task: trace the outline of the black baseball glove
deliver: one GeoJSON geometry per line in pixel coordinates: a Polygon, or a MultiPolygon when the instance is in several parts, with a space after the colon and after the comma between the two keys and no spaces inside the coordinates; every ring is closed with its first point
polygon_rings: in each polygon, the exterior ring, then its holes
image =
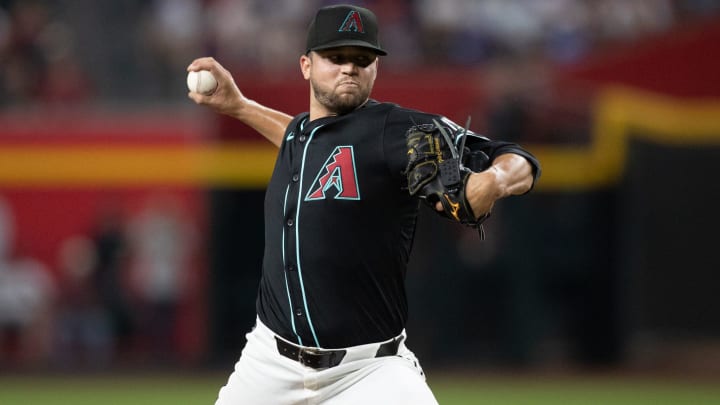
{"type": "Polygon", "coordinates": [[[483,151],[472,152],[464,146],[468,128],[455,131],[434,119],[432,124],[413,125],[406,132],[408,163],[404,173],[407,177],[409,193],[418,197],[440,215],[477,229],[484,236],[481,224],[489,217],[490,213],[484,213],[480,218],[476,218],[466,196],[466,184],[471,173],[486,170],[489,166],[489,158],[483,151]],[[442,203],[443,211],[435,210],[436,202],[442,203]],[[459,138],[460,145],[455,145],[459,138]]]}

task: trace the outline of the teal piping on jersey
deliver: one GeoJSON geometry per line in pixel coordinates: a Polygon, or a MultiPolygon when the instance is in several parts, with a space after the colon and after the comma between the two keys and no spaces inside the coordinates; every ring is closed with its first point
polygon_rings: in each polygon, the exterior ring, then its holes
{"type": "MultiPolygon", "coordinates": [[[[303,343],[301,338],[297,332],[294,318],[292,301],[290,293],[289,286],[287,278],[287,271],[285,265],[286,262],[285,257],[285,228],[283,225],[282,240],[282,251],[283,271],[285,282],[286,289],[290,311],[290,317],[291,321],[292,329],[296,336],[300,345],[304,344],[303,343]]],[[[284,200],[283,209],[283,215],[285,216],[287,212],[286,208],[287,206],[287,198],[290,186],[289,184],[286,189],[284,200]]]]}
{"type": "Polygon", "coordinates": [[[300,257],[299,230],[300,208],[302,204],[302,188],[307,151],[316,131],[322,127],[322,124],[312,130],[307,140],[303,153],[301,167],[298,197],[295,219],[297,267],[300,284],[306,317],[316,345],[316,347],[321,347],[315,331],[312,322],[307,302],[307,298],[305,292],[302,274],[302,269],[300,257]]]}

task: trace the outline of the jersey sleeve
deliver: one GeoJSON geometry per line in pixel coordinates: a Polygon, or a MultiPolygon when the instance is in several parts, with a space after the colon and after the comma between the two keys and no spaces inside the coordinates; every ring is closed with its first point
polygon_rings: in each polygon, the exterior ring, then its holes
{"type": "Polygon", "coordinates": [[[393,106],[388,112],[385,118],[385,122],[383,128],[383,145],[386,162],[391,173],[398,176],[404,183],[406,180],[403,173],[407,165],[407,155],[406,132],[412,125],[432,123],[432,119],[438,116],[397,106],[393,106]]]}

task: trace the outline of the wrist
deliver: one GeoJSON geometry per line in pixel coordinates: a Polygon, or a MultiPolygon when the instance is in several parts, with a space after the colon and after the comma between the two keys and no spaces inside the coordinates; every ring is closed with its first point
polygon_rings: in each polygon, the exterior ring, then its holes
{"type": "Polygon", "coordinates": [[[485,170],[486,171],[472,173],[468,181],[468,191],[471,196],[484,199],[490,198],[494,201],[505,196],[505,188],[502,184],[502,177],[503,177],[501,169],[492,166],[485,170]]]}
{"type": "Polygon", "coordinates": [[[257,105],[257,103],[249,99],[245,98],[241,96],[234,104],[232,108],[228,112],[227,116],[228,114],[234,118],[244,121],[251,113],[251,105],[253,104],[257,105]]]}
{"type": "Polygon", "coordinates": [[[494,165],[493,165],[486,171],[492,174],[492,179],[493,189],[495,190],[494,195],[496,200],[509,196],[507,184],[507,173],[500,168],[494,165]]]}
{"type": "Polygon", "coordinates": [[[468,203],[471,207],[476,218],[490,212],[496,200],[502,197],[503,190],[498,185],[498,181],[499,171],[489,168],[482,172],[471,173],[467,181],[465,194],[468,203]]]}

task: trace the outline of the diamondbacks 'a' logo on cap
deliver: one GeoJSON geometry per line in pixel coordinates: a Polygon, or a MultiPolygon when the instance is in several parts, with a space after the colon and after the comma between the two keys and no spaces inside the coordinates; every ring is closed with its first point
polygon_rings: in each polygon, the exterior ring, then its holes
{"type": "Polygon", "coordinates": [[[363,23],[360,15],[357,11],[351,10],[346,17],[344,21],[340,27],[338,31],[341,32],[348,32],[352,31],[355,32],[364,33],[363,23]]]}

